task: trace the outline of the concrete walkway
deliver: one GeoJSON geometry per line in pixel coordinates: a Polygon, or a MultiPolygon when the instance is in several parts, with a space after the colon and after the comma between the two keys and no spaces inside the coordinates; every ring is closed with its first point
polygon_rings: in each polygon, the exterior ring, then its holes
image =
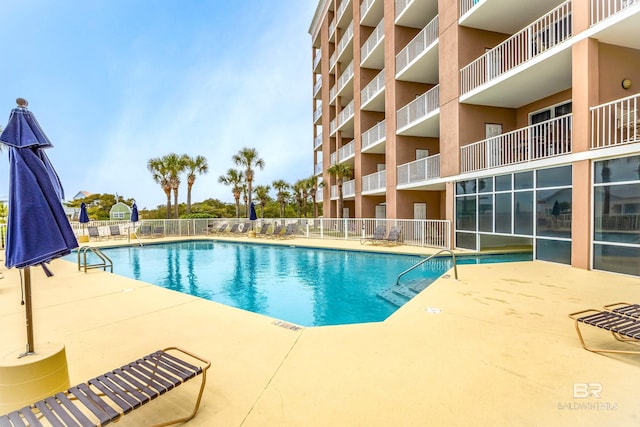
{"type": "MultiPolygon", "coordinates": [[[[582,350],[568,313],[617,301],[640,302],[640,279],[613,274],[585,271],[551,263],[535,262],[459,266],[459,281],[446,274],[382,323],[291,329],[269,318],[100,271],[78,272],[75,264],[58,259],[49,266],[56,276],[47,279],[38,267],[32,269],[35,338],[37,342],[65,343],[71,380],[74,385],[157,349],[176,344],[212,360],[213,364],[200,411],[189,426],[515,426],[565,426],[640,425],[638,386],[640,382],[640,356],[607,356],[582,350]],[[603,387],[599,397],[581,397],[584,383],[603,387]]],[[[4,353],[25,346],[24,308],[20,304],[19,271],[2,269],[4,278],[0,280],[0,350],[4,353]]],[[[190,406],[197,384],[195,380],[121,419],[120,426],[142,426],[168,418],[190,406]]],[[[615,345],[609,335],[600,331],[587,331],[586,338],[602,345],[615,345]]],[[[337,243],[295,239],[279,243],[317,246],[337,243]]],[[[424,249],[399,246],[390,251],[424,253],[424,249]]],[[[357,242],[337,242],[342,248],[363,249],[357,242]]]]}

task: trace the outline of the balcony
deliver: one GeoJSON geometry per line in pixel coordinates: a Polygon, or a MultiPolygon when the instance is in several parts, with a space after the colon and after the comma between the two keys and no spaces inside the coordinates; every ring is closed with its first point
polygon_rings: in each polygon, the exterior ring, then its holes
{"type": "Polygon", "coordinates": [[[460,102],[484,105],[516,108],[571,87],[571,43],[563,43],[572,37],[571,1],[566,1],[539,19],[465,67],[460,71],[461,85],[461,93],[460,102]],[[544,80],[544,86],[535,83],[544,80]]]}
{"type": "Polygon", "coordinates": [[[402,135],[431,137],[439,137],[439,86],[435,86],[423,94],[410,103],[398,110],[397,115],[397,134],[402,135]]]}
{"type": "Polygon", "coordinates": [[[330,121],[330,136],[334,136],[337,130],[337,118],[335,118],[330,121]]]}
{"type": "Polygon", "coordinates": [[[323,164],[324,163],[320,162],[316,164],[314,168],[315,175],[321,175],[323,171],[323,164]]]}
{"type": "Polygon", "coordinates": [[[640,0],[590,0],[591,4],[591,30],[594,33],[589,36],[598,39],[599,43],[604,43],[636,49],[640,49],[640,38],[637,31],[640,27],[640,0]]]}
{"type": "Polygon", "coordinates": [[[314,111],[313,114],[313,123],[316,124],[320,124],[320,122],[322,115],[322,104],[320,103],[314,111]]]}
{"type": "MultiPolygon", "coordinates": [[[[343,182],[342,191],[343,195],[343,199],[351,198],[355,198],[355,180],[351,180],[343,182]]],[[[338,200],[339,196],[338,195],[338,186],[336,185],[331,186],[330,196],[331,200],[338,200]]]]}
{"type": "Polygon", "coordinates": [[[314,150],[315,150],[319,149],[322,145],[322,132],[320,132],[314,139],[314,150]]]}
{"type": "Polygon", "coordinates": [[[559,5],[564,0],[544,0],[524,1],[502,0],[460,0],[460,8],[459,25],[489,31],[507,34],[513,34],[522,28],[526,26],[548,11],[559,5]]]}
{"type": "Polygon", "coordinates": [[[361,48],[361,66],[365,68],[380,69],[384,69],[384,20],[381,20],[376,27],[365,43],[361,48]]]}
{"type": "Polygon", "coordinates": [[[399,165],[397,169],[398,177],[397,187],[404,186],[407,188],[419,184],[423,184],[427,181],[434,180],[440,178],[440,154],[437,154],[413,161],[405,164],[399,165]]]}
{"type": "Polygon", "coordinates": [[[336,20],[334,16],[334,19],[330,22],[329,27],[329,39],[330,39],[334,36],[336,28],[336,20]]]}
{"type": "Polygon", "coordinates": [[[346,62],[347,59],[353,59],[353,52],[352,48],[353,44],[354,26],[352,20],[345,29],[345,31],[340,40],[336,49],[337,53],[337,61],[342,62],[346,62]]]}
{"type": "Polygon", "coordinates": [[[329,94],[330,105],[335,105],[335,103],[337,96],[337,92],[338,92],[337,88],[337,84],[333,84],[335,85],[330,89],[329,94]]]}
{"type": "Polygon", "coordinates": [[[313,69],[314,72],[319,72],[319,67],[321,60],[322,56],[321,52],[323,52],[319,49],[314,49],[313,69]]]}
{"type": "Polygon", "coordinates": [[[563,116],[503,134],[461,147],[461,173],[471,172],[515,164],[535,161],[572,153],[572,140],[571,136],[572,114],[563,116]]]}
{"type": "Polygon", "coordinates": [[[373,111],[377,111],[381,112],[385,111],[385,100],[384,96],[385,86],[385,70],[383,69],[361,92],[361,110],[373,111]]]}
{"type": "Polygon", "coordinates": [[[355,141],[352,141],[340,148],[337,153],[337,162],[340,163],[345,162],[355,157],[355,141]]]}
{"type": "Polygon", "coordinates": [[[353,100],[346,105],[342,111],[338,114],[337,119],[337,129],[342,131],[345,136],[353,136],[354,120],[354,100],[353,100]]]}
{"type": "Polygon", "coordinates": [[[360,24],[366,26],[372,27],[377,25],[378,22],[382,19],[384,11],[384,0],[363,0],[360,6],[360,13],[361,19],[360,24]]]}
{"type": "Polygon", "coordinates": [[[352,0],[342,0],[339,5],[337,9],[336,16],[337,26],[341,28],[350,20],[352,21],[353,17],[352,0]]]}
{"type": "Polygon", "coordinates": [[[437,14],[438,2],[437,0],[395,0],[395,24],[397,25],[421,29],[426,25],[429,20],[437,14]]]}
{"type": "Polygon", "coordinates": [[[335,50],[330,56],[330,72],[334,72],[333,71],[337,62],[337,53],[335,50]]]}
{"type": "Polygon", "coordinates": [[[341,74],[337,82],[337,95],[342,96],[346,92],[352,95],[353,94],[354,72],[354,64],[352,60],[341,74]]]}
{"type": "Polygon", "coordinates": [[[313,92],[314,98],[319,98],[320,92],[320,90],[322,86],[322,79],[320,78],[318,78],[314,85],[313,92]]]}
{"type": "Polygon", "coordinates": [[[590,20],[591,25],[594,25],[632,6],[640,4],[640,0],[591,0],[591,4],[590,11],[591,11],[590,20]]]}
{"type": "Polygon", "coordinates": [[[386,193],[386,171],[382,171],[378,172],[368,175],[362,177],[362,195],[378,195],[386,193]]]}
{"type": "Polygon", "coordinates": [[[640,142],[640,94],[636,94],[622,99],[607,103],[591,108],[592,129],[590,149],[595,149],[611,147],[640,142]]]}
{"type": "Polygon", "coordinates": [[[438,16],[436,16],[418,33],[414,39],[409,42],[405,48],[400,51],[396,57],[396,79],[415,82],[431,83],[435,83],[439,81],[438,37],[438,16]]]}
{"type": "Polygon", "coordinates": [[[386,150],[386,121],[381,121],[362,134],[361,139],[362,147],[361,151],[364,153],[384,154],[386,150]]]}

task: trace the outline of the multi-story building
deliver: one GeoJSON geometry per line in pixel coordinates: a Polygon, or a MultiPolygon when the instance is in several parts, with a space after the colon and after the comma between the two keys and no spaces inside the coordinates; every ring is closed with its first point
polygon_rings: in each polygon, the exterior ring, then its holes
{"type": "Polygon", "coordinates": [[[403,219],[450,219],[453,247],[477,250],[510,245],[532,245],[536,259],[640,276],[640,0],[320,0],[310,28],[312,40],[314,155],[315,174],[326,184],[318,194],[325,217],[345,217],[403,219]],[[336,179],[326,171],[334,163],[349,163],[354,175],[343,184],[344,202],[342,216],[337,213],[336,179]]]}

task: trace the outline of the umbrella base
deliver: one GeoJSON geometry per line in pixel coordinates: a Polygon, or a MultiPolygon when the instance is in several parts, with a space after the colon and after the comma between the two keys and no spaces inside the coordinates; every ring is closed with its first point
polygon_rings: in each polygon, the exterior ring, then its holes
{"type": "Polygon", "coordinates": [[[77,237],[77,241],[80,243],[84,243],[89,242],[89,236],[81,235],[77,237]]]}
{"type": "Polygon", "coordinates": [[[25,352],[21,349],[0,355],[0,414],[4,414],[31,404],[37,401],[69,388],[70,384],[65,348],[63,344],[45,343],[40,343],[35,346],[37,352],[22,357],[18,357],[25,352]]]}

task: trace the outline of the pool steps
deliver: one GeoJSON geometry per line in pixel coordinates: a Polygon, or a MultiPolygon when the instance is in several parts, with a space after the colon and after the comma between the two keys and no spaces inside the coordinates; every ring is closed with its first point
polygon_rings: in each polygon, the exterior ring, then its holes
{"type": "Polygon", "coordinates": [[[427,286],[434,281],[430,279],[416,279],[404,284],[394,285],[378,293],[377,296],[389,302],[390,303],[399,307],[403,305],[427,287],[427,286]]]}

